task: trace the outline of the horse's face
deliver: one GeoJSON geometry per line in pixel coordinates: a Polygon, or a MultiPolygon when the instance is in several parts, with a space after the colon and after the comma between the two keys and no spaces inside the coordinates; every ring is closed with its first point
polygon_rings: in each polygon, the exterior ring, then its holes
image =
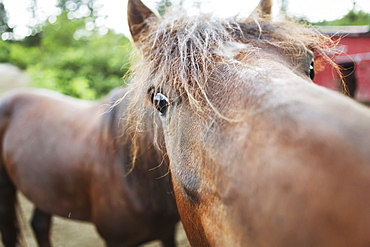
{"type": "MultiPolygon", "coordinates": [[[[143,56],[143,61],[136,70],[135,88],[146,92],[140,95],[142,101],[145,96],[157,110],[163,126],[166,146],[171,163],[171,169],[177,202],[184,226],[191,243],[195,246],[206,245],[234,246],[252,244],[275,246],[300,246],[318,243],[325,234],[330,235],[328,224],[322,226],[316,221],[332,207],[333,191],[318,192],[320,186],[340,186],[342,180],[352,180],[339,171],[335,181],[317,180],[314,185],[309,184],[322,164],[342,161],[342,155],[335,156],[327,143],[338,142],[341,138],[339,133],[350,128],[348,123],[337,123],[341,113],[336,107],[345,108],[347,101],[314,85],[311,80],[313,76],[313,50],[320,52],[320,40],[309,30],[302,30],[294,26],[274,25],[264,18],[252,17],[243,23],[210,20],[203,18],[174,20],[173,18],[158,19],[139,1],[131,0],[129,4],[129,24],[135,41],[143,56]],[[301,221],[306,224],[304,229],[297,229],[301,221]],[[318,161],[316,153],[324,157],[318,161]],[[334,129],[327,122],[335,123],[334,129]],[[315,132],[310,124],[315,125],[315,132]],[[288,235],[297,232],[293,237],[288,235]]],[[[262,1],[259,6],[268,14],[268,1],[262,1]]],[[[349,193],[335,203],[340,204],[351,197],[353,193],[349,193]]],[[[335,237],[330,236],[326,244],[333,244],[335,237]]],[[[338,144],[338,150],[344,150],[346,145],[338,144]]],[[[331,169],[324,169],[323,174],[331,173],[331,169]]],[[[364,126],[355,127],[363,130],[364,126]]],[[[337,212],[342,210],[339,205],[337,212]]]]}
{"type": "MultiPolygon", "coordinates": [[[[255,58],[254,63],[264,65],[264,67],[234,68],[223,65],[218,66],[208,80],[213,83],[204,90],[210,102],[202,101],[197,105],[192,105],[189,99],[181,97],[181,93],[163,85],[156,89],[153,84],[148,93],[149,100],[157,110],[163,124],[166,146],[171,162],[171,168],[178,207],[182,215],[182,219],[191,242],[195,246],[201,246],[206,242],[212,245],[231,246],[244,243],[249,236],[245,235],[246,222],[250,222],[253,215],[248,214],[247,207],[259,207],[249,205],[257,187],[251,186],[250,181],[259,178],[258,170],[268,168],[254,168],[247,166],[257,162],[266,162],[277,154],[266,155],[261,149],[261,140],[266,139],[269,133],[261,130],[274,128],[274,124],[266,123],[260,120],[259,116],[254,116],[255,112],[260,110],[273,111],[279,107],[283,102],[268,99],[273,92],[268,92],[280,84],[294,84],[312,84],[309,74],[312,61],[312,54],[308,51],[300,61],[289,61],[283,57],[277,58],[272,48],[271,53],[260,51],[260,58],[255,58]],[[260,101],[265,98],[268,102],[269,110],[259,105],[260,101]],[[223,83],[232,79],[235,84],[225,89],[223,83]],[[267,160],[258,160],[265,155],[267,160]],[[296,66],[300,68],[295,71],[291,69],[296,66]],[[214,109],[208,107],[210,103],[214,109]],[[237,212],[247,212],[242,214],[237,212]]],[[[264,178],[260,176],[261,183],[268,183],[273,177],[264,178]]],[[[255,208],[250,211],[255,213],[255,208]]]]}

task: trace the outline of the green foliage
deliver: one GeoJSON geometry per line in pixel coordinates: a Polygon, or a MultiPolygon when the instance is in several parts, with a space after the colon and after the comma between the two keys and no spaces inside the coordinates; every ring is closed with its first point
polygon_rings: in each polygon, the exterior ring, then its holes
{"type": "Polygon", "coordinates": [[[88,41],[86,40],[78,40],[74,39],[74,35],[76,31],[84,28],[85,22],[87,18],[73,19],[72,20],[68,19],[66,12],[63,12],[57,19],[56,23],[46,23],[42,28],[42,36],[41,45],[45,48],[50,50],[48,51],[55,51],[52,49],[58,49],[68,47],[77,47],[81,45],[81,43],[88,41]]]}
{"type": "Polygon", "coordinates": [[[8,62],[8,60],[10,56],[11,51],[9,50],[11,49],[9,44],[8,43],[3,41],[0,38],[0,63],[4,63],[8,62]]]}
{"type": "Polygon", "coordinates": [[[5,46],[7,51],[2,58],[0,54],[0,61],[3,62],[10,63],[24,70],[28,68],[28,66],[35,63],[40,59],[42,55],[40,51],[37,47],[27,47],[23,46],[20,42],[8,43],[4,41],[1,41],[2,45],[1,44],[0,47],[5,46]]]}
{"type": "Polygon", "coordinates": [[[131,48],[129,40],[125,37],[109,31],[105,35],[101,35],[95,30],[86,31],[85,24],[91,20],[88,18],[82,18],[69,20],[66,13],[61,14],[55,23],[46,23],[41,29],[40,38],[39,42],[30,42],[25,40],[17,42],[11,42],[0,41],[0,62],[6,62],[11,63],[25,70],[31,77],[33,81],[31,86],[47,88],[52,89],[71,96],[87,99],[95,99],[101,97],[109,92],[113,88],[124,84],[122,77],[127,71],[129,66],[129,56],[131,48]],[[36,47],[29,44],[38,44],[36,47]]]}
{"type": "Polygon", "coordinates": [[[5,7],[1,0],[0,3],[0,35],[5,32],[9,31],[10,27],[9,29],[8,22],[8,18],[5,8],[5,7]]]}
{"type": "Polygon", "coordinates": [[[160,15],[164,15],[167,8],[169,8],[172,4],[170,0],[160,0],[157,4],[157,8],[158,12],[160,15]]]}
{"type": "Polygon", "coordinates": [[[358,25],[370,25],[370,14],[365,12],[361,10],[360,11],[352,10],[346,14],[346,15],[339,19],[331,21],[326,21],[315,23],[314,22],[315,25],[324,26],[339,26],[358,25]]]}

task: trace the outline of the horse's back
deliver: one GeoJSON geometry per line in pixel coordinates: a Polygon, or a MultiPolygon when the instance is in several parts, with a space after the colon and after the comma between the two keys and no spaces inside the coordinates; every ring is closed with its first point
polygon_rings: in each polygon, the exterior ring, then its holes
{"type": "Polygon", "coordinates": [[[22,138],[27,138],[23,135],[28,135],[28,139],[23,139],[28,142],[39,141],[41,140],[33,137],[43,135],[49,139],[54,137],[59,144],[61,142],[69,136],[77,133],[80,135],[73,136],[73,140],[79,137],[84,131],[88,131],[90,126],[92,127],[95,119],[99,119],[100,115],[104,111],[99,112],[99,107],[97,107],[95,102],[81,100],[66,96],[53,91],[42,89],[27,89],[11,91],[0,98],[0,112],[1,126],[3,127],[4,141],[8,138],[13,139],[17,137],[22,138]],[[60,138],[59,134],[64,134],[63,138],[60,138]],[[14,135],[10,136],[11,131],[14,135]]]}
{"type": "MultiPolygon", "coordinates": [[[[34,116],[36,117],[44,115],[57,115],[59,120],[68,116],[63,112],[68,110],[72,114],[78,114],[78,111],[85,111],[95,103],[93,102],[77,99],[46,89],[15,89],[7,92],[0,97],[0,116],[2,119],[17,116],[31,117],[34,116]]],[[[33,119],[28,119],[29,121],[33,119]]]]}

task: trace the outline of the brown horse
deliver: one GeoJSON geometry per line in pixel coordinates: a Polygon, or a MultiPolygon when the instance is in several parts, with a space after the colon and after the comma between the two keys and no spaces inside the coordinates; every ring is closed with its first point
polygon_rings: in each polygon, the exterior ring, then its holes
{"type": "MultiPolygon", "coordinates": [[[[313,84],[313,54],[325,56],[330,39],[320,34],[313,28],[287,21],[275,22],[270,18],[271,2],[262,0],[252,15],[244,20],[231,19],[225,20],[207,16],[189,17],[177,12],[160,17],[155,16],[140,0],[129,0],[128,17],[131,33],[138,49],[141,60],[134,69],[134,79],[130,86],[136,93],[136,100],[132,101],[133,107],[145,109],[143,102],[146,97],[157,110],[161,118],[175,193],[181,219],[192,246],[370,246],[370,111],[348,97],[313,84]]],[[[131,117],[139,121],[142,113],[131,117]]]]}
{"type": "Polygon", "coordinates": [[[0,171],[0,228],[3,242],[6,247],[15,246],[18,233],[15,205],[17,189],[35,204],[36,209],[31,223],[39,246],[51,246],[49,235],[52,214],[84,221],[91,221],[108,246],[133,246],[156,239],[161,240],[164,246],[175,246],[174,237],[175,224],[179,219],[168,171],[168,162],[158,145],[153,145],[154,135],[153,129],[152,108],[147,113],[147,120],[142,133],[136,133],[135,146],[136,152],[134,169],[131,153],[132,145],[131,140],[134,133],[125,120],[130,111],[127,107],[130,94],[117,104],[116,100],[126,94],[126,89],[116,89],[101,101],[92,102],[71,98],[51,91],[27,89],[8,93],[0,99],[1,156],[0,171]]]}

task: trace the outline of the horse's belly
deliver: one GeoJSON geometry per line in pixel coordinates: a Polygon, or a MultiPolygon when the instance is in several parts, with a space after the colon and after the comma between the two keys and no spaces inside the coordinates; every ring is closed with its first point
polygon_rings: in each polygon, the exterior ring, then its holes
{"type": "Polygon", "coordinates": [[[65,169],[68,167],[63,167],[52,162],[47,164],[44,162],[35,162],[35,160],[25,162],[22,160],[18,161],[14,158],[13,161],[9,162],[5,165],[8,171],[10,177],[16,188],[38,208],[48,213],[79,220],[89,221],[91,217],[91,208],[88,187],[86,181],[80,173],[73,169],[65,169]]]}
{"type": "Polygon", "coordinates": [[[25,196],[27,198],[38,208],[50,214],[57,215],[62,217],[74,219],[78,220],[89,221],[91,220],[91,207],[89,199],[85,195],[71,194],[65,192],[57,189],[50,189],[35,187],[28,189],[24,189],[23,185],[19,185],[19,189],[25,196]]]}

